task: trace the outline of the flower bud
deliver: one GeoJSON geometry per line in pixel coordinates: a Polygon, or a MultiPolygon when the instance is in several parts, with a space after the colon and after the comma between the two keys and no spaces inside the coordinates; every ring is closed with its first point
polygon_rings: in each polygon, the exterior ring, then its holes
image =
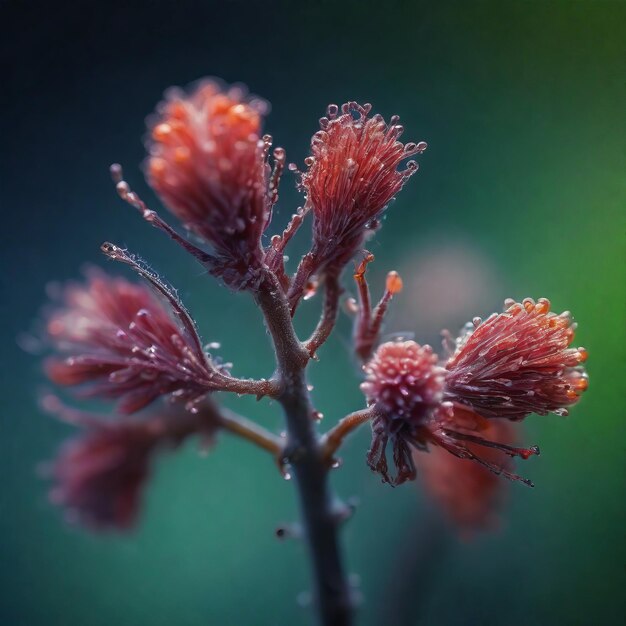
{"type": "Polygon", "coordinates": [[[68,511],[69,520],[97,530],[113,529],[124,530],[133,526],[138,516],[143,488],[148,478],[150,461],[158,438],[153,435],[147,423],[105,423],[66,443],[49,471],[56,484],[50,492],[51,500],[68,511]]]}
{"type": "Polygon", "coordinates": [[[185,226],[214,247],[219,262],[213,271],[233,288],[246,288],[257,280],[263,257],[261,238],[270,221],[272,207],[277,198],[277,184],[285,157],[281,148],[274,151],[278,173],[272,177],[268,163],[271,136],[261,136],[262,119],[269,107],[263,100],[247,98],[241,88],[222,89],[216,82],[202,82],[189,94],[171,89],[165,100],[159,105],[148,143],[147,179],[168,209],[182,221],[185,226]]]}
{"type": "Polygon", "coordinates": [[[505,312],[494,314],[484,321],[476,317],[465,334],[457,340],[456,350],[446,364],[445,397],[449,400],[463,404],[482,416],[520,420],[532,413],[543,415],[552,412],[567,416],[567,407],[576,403],[588,384],[585,371],[581,364],[588,358],[585,348],[570,348],[576,327],[567,311],[558,315],[550,311],[550,302],[543,297],[537,301],[527,298],[521,304],[510,300],[505,302],[505,312]]]}
{"type": "Polygon", "coordinates": [[[53,398],[49,399],[47,409],[62,419],[70,417],[70,422],[83,428],[79,435],[64,444],[57,457],[46,470],[54,484],[49,494],[52,501],[66,510],[69,519],[93,530],[102,531],[112,530],[125,531],[134,526],[140,512],[142,496],[148,481],[153,457],[162,449],[175,447],[189,436],[200,435],[207,441],[212,441],[219,424],[214,421],[212,411],[204,410],[193,413],[176,406],[164,406],[154,413],[141,419],[114,421],[64,407],[53,398]]]}
{"type": "Polygon", "coordinates": [[[406,181],[417,169],[417,164],[410,160],[405,170],[397,170],[401,161],[413,155],[422,153],[427,147],[425,142],[404,144],[398,140],[404,128],[398,124],[399,118],[395,115],[388,125],[379,114],[370,118],[371,105],[350,102],[343,105],[340,113],[335,105],[329,105],[328,116],[320,120],[321,129],[312,137],[311,154],[305,162],[309,168],[302,174],[301,183],[314,214],[312,252],[318,262],[318,269],[343,267],[361,246],[368,231],[375,229],[386,206],[400,190],[406,181]]]}
{"type": "Polygon", "coordinates": [[[412,341],[385,342],[377,349],[372,358],[364,367],[366,377],[361,387],[369,405],[375,405],[376,415],[372,421],[373,439],[367,462],[372,469],[382,475],[383,481],[395,485],[415,477],[415,470],[408,444],[425,446],[422,433],[435,413],[441,410],[443,396],[444,370],[438,364],[438,359],[430,346],[422,346],[412,341]],[[387,472],[386,447],[390,437],[393,444],[393,455],[397,473],[394,478],[387,472]]]}
{"type": "Polygon", "coordinates": [[[62,355],[50,358],[46,364],[47,373],[55,383],[66,386],[87,385],[87,395],[105,398],[121,398],[118,410],[122,413],[132,413],[144,407],[160,396],[171,393],[178,398],[194,401],[206,394],[222,372],[203,351],[195,331],[176,322],[176,312],[166,302],[155,295],[148,287],[94,271],[89,273],[86,284],[72,284],[63,291],[63,305],[50,315],[47,326],[48,334],[53,344],[62,355]]]}

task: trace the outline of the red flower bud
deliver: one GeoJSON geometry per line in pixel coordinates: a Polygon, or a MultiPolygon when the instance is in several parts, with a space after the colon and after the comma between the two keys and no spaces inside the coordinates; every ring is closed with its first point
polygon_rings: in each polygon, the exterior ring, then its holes
{"type": "Polygon", "coordinates": [[[588,385],[586,373],[580,365],[588,358],[585,348],[569,348],[573,340],[575,327],[568,311],[559,315],[551,312],[548,299],[539,299],[537,303],[528,297],[521,304],[510,300],[506,301],[504,313],[494,314],[484,321],[475,318],[472,328],[458,340],[455,352],[446,364],[445,398],[467,406],[484,417],[504,417],[515,420],[522,419],[531,413],[544,415],[551,412],[567,416],[567,407],[575,404],[588,385]]]}
{"type": "Polygon", "coordinates": [[[121,278],[115,278],[94,271],[89,273],[87,283],[70,285],[63,292],[63,306],[51,314],[47,326],[49,336],[58,351],[65,354],[66,358],[52,357],[46,364],[47,373],[55,383],[70,386],[88,384],[88,395],[106,398],[122,398],[118,410],[123,413],[132,413],[144,407],[160,396],[169,394],[192,402],[204,396],[223,375],[223,371],[208,359],[192,326],[179,323],[182,310],[176,311],[144,285],[131,283],[121,278]]]}
{"type": "Polygon", "coordinates": [[[304,161],[309,168],[302,174],[301,185],[307,195],[307,202],[312,208],[314,217],[312,253],[318,262],[318,269],[330,266],[341,268],[354,254],[362,244],[367,232],[375,229],[384,209],[418,167],[414,161],[409,161],[405,170],[397,170],[401,161],[410,156],[422,153],[427,147],[425,142],[404,144],[398,140],[403,130],[396,115],[388,125],[379,114],[368,119],[371,104],[360,105],[355,102],[343,104],[340,114],[337,105],[328,106],[328,116],[320,119],[321,130],[312,137],[311,156],[304,161]]]}
{"type": "Polygon", "coordinates": [[[190,435],[200,434],[209,440],[213,438],[218,425],[212,422],[212,411],[188,412],[176,407],[164,407],[160,413],[144,417],[141,421],[110,421],[64,407],[54,397],[48,397],[43,407],[85,429],[80,435],[66,443],[47,471],[55,483],[50,493],[51,500],[66,510],[70,521],[74,521],[93,530],[129,530],[135,523],[141,508],[141,498],[149,477],[152,460],[158,450],[176,446],[190,435]]]}
{"type": "Polygon", "coordinates": [[[396,485],[415,477],[415,469],[411,456],[409,444],[424,446],[423,433],[426,426],[432,419],[434,414],[440,411],[443,398],[444,370],[438,364],[438,358],[430,346],[422,346],[412,341],[383,343],[364,367],[366,377],[361,386],[369,405],[376,405],[376,415],[372,421],[373,439],[371,448],[368,454],[368,463],[373,470],[381,474],[384,482],[396,485]],[[386,447],[390,437],[393,444],[393,453],[397,474],[394,478],[387,472],[386,447]]]}
{"type": "Polygon", "coordinates": [[[53,502],[67,509],[70,521],[74,519],[84,525],[96,529],[116,528],[121,530],[130,528],[136,520],[140,505],[141,492],[149,473],[149,464],[157,439],[152,433],[147,423],[136,424],[124,423],[104,423],[64,445],[50,472],[56,483],[50,494],[53,502]]]}
{"type": "Polygon", "coordinates": [[[219,260],[212,273],[219,275],[233,288],[244,288],[258,280],[258,272],[263,260],[261,238],[270,221],[272,208],[277,198],[277,186],[285,157],[283,149],[275,149],[276,171],[271,174],[267,159],[272,137],[261,135],[262,116],[268,111],[268,104],[259,99],[245,97],[245,91],[236,87],[224,90],[214,82],[203,82],[189,94],[171,89],[165,101],[159,105],[148,145],[150,155],[147,165],[147,179],[168,209],[182,221],[184,225],[213,246],[219,260]]]}

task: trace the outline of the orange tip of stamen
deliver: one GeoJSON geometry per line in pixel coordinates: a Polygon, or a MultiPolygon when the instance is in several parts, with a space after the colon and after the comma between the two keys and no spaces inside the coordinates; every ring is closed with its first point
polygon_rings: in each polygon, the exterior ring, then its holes
{"type": "Polygon", "coordinates": [[[395,271],[391,271],[387,274],[386,283],[386,290],[392,295],[394,295],[401,292],[403,288],[403,283],[402,279],[399,274],[395,271]]]}

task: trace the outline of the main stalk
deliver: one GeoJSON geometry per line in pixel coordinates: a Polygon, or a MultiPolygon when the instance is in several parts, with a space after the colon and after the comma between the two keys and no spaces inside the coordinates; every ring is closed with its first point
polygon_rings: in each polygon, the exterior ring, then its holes
{"type": "Polygon", "coordinates": [[[290,464],[299,496],[302,519],[311,560],[315,585],[315,602],[319,612],[320,622],[323,626],[350,626],[352,622],[352,607],[350,590],[343,566],[338,536],[338,517],[328,479],[328,463],[322,451],[313,416],[313,409],[306,381],[306,368],[310,355],[298,339],[294,331],[288,302],[276,278],[268,272],[257,295],[257,301],[265,316],[266,324],[274,342],[277,360],[277,373],[281,388],[278,400],[284,409],[288,435],[285,453],[286,461],[290,464]]]}

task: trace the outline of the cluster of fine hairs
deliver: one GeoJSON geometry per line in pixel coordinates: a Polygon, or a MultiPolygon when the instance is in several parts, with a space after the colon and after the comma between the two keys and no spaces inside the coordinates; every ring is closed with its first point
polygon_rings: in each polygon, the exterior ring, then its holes
{"type": "Polygon", "coordinates": [[[80,396],[116,402],[108,417],[71,408],[51,393],[44,398],[44,407],[81,430],[50,465],[53,500],[65,507],[72,518],[95,529],[126,529],[136,520],[153,456],[194,436],[210,442],[224,429],[269,451],[285,474],[291,470],[300,478],[306,526],[313,542],[323,543],[312,508],[327,506],[326,498],[316,502],[311,485],[325,493],[327,471],[337,465],[336,453],[348,434],[363,423],[371,424],[372,438],[366,464],[393,487],[421,475],[428,491],[460,526],[473,529],[488,522],[500,498],[500,476],[531,484],[513,472],[513,460],[539,454],[538,447],[519,447],[515,424],[533,413],[565,415],[586,388],[585,349],[572,347],[575,326],[569,313],[552,313],[548,299],[506,300],[503,310],[484,319],[476,317],[454,338],[447,333],[442,355],[428,346],[405,340],[381,341],[382,322],[391,299],[403,290],[399,274],[389,271],[381,300],[373,304],[365,274],[373,256],[363,248],[379,227],[387,206],[419,167],[410,157],[424,153],[426,143],[402,143],[400,119],[371,115],[371,104],[330,105],[311,141],[311,149],[302,171],[290,164],[305,199],[282,233],[268,236],[287,154],[262,129],[269,107],[265,101],[248,95],[244,89],[204,80],[189,92],[170,90],[150,121],[146,179],[167,210],[180,221],[188,236],[181,235],[132,191],[118,164],[110,168],[120,197],[189,253],[227,288],[250,294],[261,310],[276,352],[276,370],[260,381],[234,376],[233,367],[210,354],[216,344],[203,344],[193,319],[172,288],[129,251],[107,242],[101,246],[105,256],[134,268],[143,281],[136,283],[95,270],[61,290],[47,317],[47,335],[54,352],[46,361],[46,372],[55,384],[75,388],[80,396]],[[347,266],[352,268],[355,297],[345,299],[346,310],[354,316],[353,351],[363,367],[364,404],[321,435],[304,370],[333,330],[347,284],[342,282],[347,266]],[[282,438],[256,423],[220,406],[215,392],[231,392],[275,399],[284,409],[288,435],[282,438]],[[323,292],[320,321],[307,340],[299,340],[291,322],[301,301],[316,292],[323,292]],[[286,248],[299,228],[310,221],[311,245],[292,274],[286,269],[286,248]]]}

